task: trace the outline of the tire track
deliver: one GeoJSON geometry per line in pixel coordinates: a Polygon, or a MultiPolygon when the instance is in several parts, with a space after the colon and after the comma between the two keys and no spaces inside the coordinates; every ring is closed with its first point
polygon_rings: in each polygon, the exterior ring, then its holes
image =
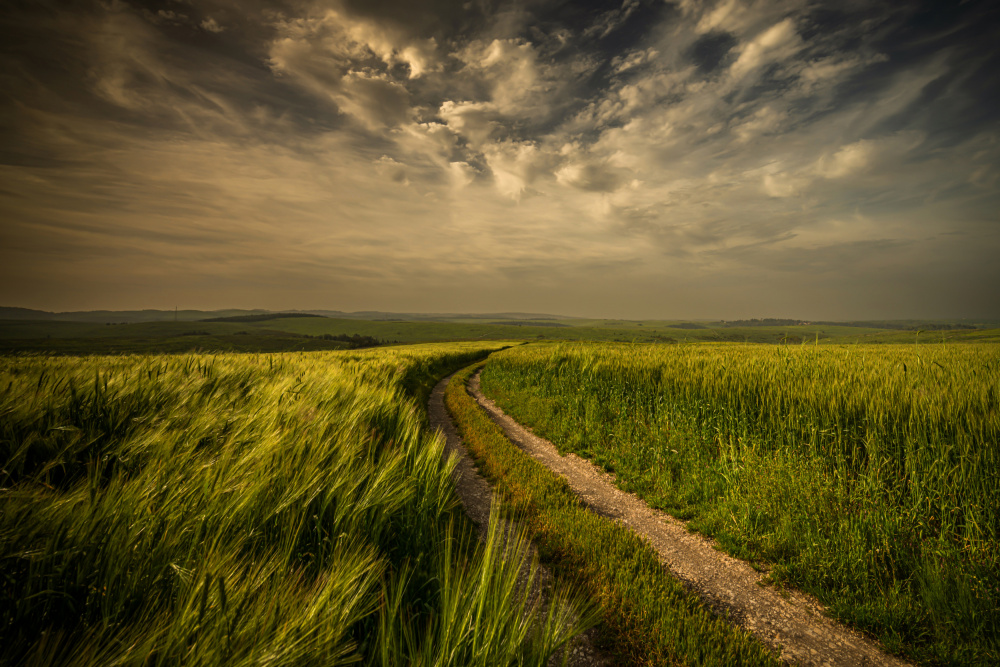
{"type": "Polygon", "coordinates": [[[716,550],[710,540],[687,531],[684,523],[650,507],[638,497],[617,488],[612,477],[588,461],[573,454],[562,456],[552,443],[534,434],[507,415],[492,400],[481,394],[478,371],[470,381],[469,392],[519,448],[564,478],[592,511],[623,523],[653,546],[668,569],[720,613],[727,613],[734,622],[750,631],[767,645],[775,649],[786,662],[803,665],[850,666],[882,665],[900,667],[911,664],[884,652],[877,643],[825,616],[823,606],[812,597],[798,591],[779,591],[764,584],[762,575],[745,562],[716,550]]]}
{"type": "MultiPolygon", "coordinates": [[[[445,456],[456,455],[457,463],[452,475],[457,494],[467,514],[478,526],[481,539],[485,539],[493,498],[493,490],[489,483],[480,475],[464,446],[444,403],[445,389],[452,376],[450,375],[438,383],[432,391],[428,404],[428,416],[432,430],[439,430],[446,439],[445,456]]],[[[583,633],[572,643],[567,664],[572,667],[602,667],[613,663],[594,646],[595,629],[583,633]]],[[[546,596],[554,577],[543,565],[539,565],[536,577],[534,594],[546,596]]],[[[529,558],[525,558],[521,573],[522,584],[526,583],[529,558]]],[[[551,664],[561,664],[561,652],[552,658],[551,664]]]]}

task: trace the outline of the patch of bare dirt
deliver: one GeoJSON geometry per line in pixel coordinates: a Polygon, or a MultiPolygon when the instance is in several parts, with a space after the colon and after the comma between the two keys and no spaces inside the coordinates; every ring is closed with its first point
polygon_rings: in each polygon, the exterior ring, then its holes
{"type": "MultiPolygon", "coordinates": [[[[472,460],[467,452],[444,404],[444,392],[451,375],[438,383],[432,391],[428,406],[429,419],[432,429],[440,430],[446,439],[445,456],[454,454],[457,458],[457,464],[452,474],[457,493],[467,514],[478,526],[481,539],[485,539],[493,498],[493,491],[490,485],[478,472],[472,460]]],[[[573,667],[600,667],[613,664],[607,656],[593,645],[597,630],[590,630],[577,638],[569,648],[570,653],[567,664],[573,667]]],[[[531,595],[542,596],[543,610],[554,581],[551,573],[543,566],[539,566],[531,595]]],[[[526,585],[530,558],[536,554],[525,554],[521,572],[521,583],[526,585]]],[[[562,664],[561,653],[553,659],[552,665],[562,664]]]]}
{"type": "Polygon", "coordinates": [[[573,454],[562,456],[552,443],[534,434],[507,415],[492,400],[481,394],[478,373],[470,381],[470,392],[516,445],[565,479],[592,511],[623,523],[655,548],[665,566],[716,610],[728,614],[735,623],[747,629],[791,664],[843,666],[868,665],[904,666],[908,663],[883,651],[877,643],[827,617],[822,606],[816,599],[801,592],[787,589],[780,591],[766,584],[762,575],[745,562],[718,551],[710,539],[688,532],[684,523],[660,511],[654,510],[638,497],[617,488],[612,477],[592,463],[573,454]]]}

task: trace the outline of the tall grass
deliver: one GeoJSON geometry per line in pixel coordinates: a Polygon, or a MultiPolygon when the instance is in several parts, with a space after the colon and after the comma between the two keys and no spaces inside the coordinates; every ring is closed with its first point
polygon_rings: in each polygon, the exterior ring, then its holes
{"type": "Polygon", "coordinates": [[[444,397],[464,442],[509,509],[513,509],[528,528],[555,575],[579,585],[601,604],[606,637],[615,654],[616,664],[655,665],[769,666],[779,664],[775,657],[746,630],[713,613],[663,567],[655,550],[621,523],[599,515],[584,507],[566,481],[514,445],[466,391],[466,382],[478,364],[453,375],[444,397]]]}
{"type": "Polygon", "coordinates": [[[837,616],[879,636],[890,647],[932,664],[996,663],[1000,622],[1000,483],[1000,346],[984,345],[771,347],[740,345],[677,346],[560,344],[517,348],[494,355],[482,376],[482,389],[518,419],[539,429],[562,449],[580,452],[616,473],[620,485],[691,523],[733,553],[768,565],[774,580],[791,583],[818,595],[837,616]]]}
{"type": "Polygon", "coordinates": [[[440,437],[426,431],[414,395],[425,394],[434,376],[478,358],[496,345],[452,344],[346,353],[96,358],[2,358],[0,368],[0,663],[33,665],[227,664],[332,665],[363,661],[373,664],[542,664],[577,630],[564,595],[546,617],[515,587],[519,555],[496,549],[496,529],[485,546],[478,545],[454,495],[440,437]]]}

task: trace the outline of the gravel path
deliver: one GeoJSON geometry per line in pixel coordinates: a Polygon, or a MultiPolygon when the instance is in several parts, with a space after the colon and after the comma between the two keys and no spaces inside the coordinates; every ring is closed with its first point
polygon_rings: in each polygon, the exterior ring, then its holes
{"type": "Polygon", "coordinates": [[[615,486],[613,477],[575,454],[561,456],[554,445],[521,426],[481,393],[478,372],[470,381],[470,392],[516,445],[565,479],[590,508],[597,513],[624,523],[656,549],[663,563],[680,579],[717,610],[727,612],[736,623],[748,629],[764,643],[779,651],[782,659],[792,664],[811,665],[874,665],[901,666],[910,664],[883,652],[876,643],[825,616],[821,605],[813,598],[797,591],[779,591],[763,583],[763,576],[748,564],[716,550],[710,540],[688,532],[684,523],[650,507],[635,495],[624,492],[615,486]]]}
{"type": "MultiPolygon", "coordinates": [[[[446,439],[445,456],[456,455],[457,463],[452,475],[456,490],[466,512],[478,526],[481,538],[485,538],[492,504],[493,492],[488,482],[478,473],[474,464],[467,452],[444,404],[444,392],[451,375],[437,383],[431,394],[428,406],[429,420],[432,428],[441,431],[446,439]]],[[[613,664],[611,660],[594,646],[593,642],[596,634],[596,629],[592,629],[576,639],[570,649],[571,653],[567,662],[571,667],[600,667],[613,664]]],[[[553,580],[552,574],[543,566],[539,566],[533,594],[546,597],[553,580]]],[[[526,581],[528,564],[531,560],[526,556],[522,573],[522,582],[526,581]]],[[[561,664],[561,654],[553,658],[553,665],[561,664]]]]}

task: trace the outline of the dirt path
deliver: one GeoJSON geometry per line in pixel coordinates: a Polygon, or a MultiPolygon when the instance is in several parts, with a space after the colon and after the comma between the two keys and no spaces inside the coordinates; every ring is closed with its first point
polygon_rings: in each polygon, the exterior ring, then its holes
{"type": "MultiPolygon", "coordinates": [[[[444,404],[444,394],[450,375],[435,385],[429,400],[428,411],[431,428],[442,432],[446,439],[445,456],[456,454],[458,461],[452,475],[456,490],[466,512],[479,527],[480,535],[485,537],[491,509],[493,493],[491,486],[479,473],[467,452],[444,404]]],[[[591,630],[577,638],[572,646],[568,664],[572,667],[598,667],[613,664],[607,657],[593,646],[595,631],[591,630]]],[[[536,588],[537,594],[544,596],[551,587],[553,578],[546,568],[540,566],[537,575],[536,588]]],[[[522,573],[522,578],[527,579],[527,558],[522,573]]],[[[561,664],[561,660],[553,659],[553,664],[561,664]]]]}
{"type": "Polygon", "coordinates": [[[680,579],[716,609],[728,612],[736,623],[746,628],[767,645],[779,650],[783,661],[804,665],[880,665],[901,666],[910,664],[883,652],[876,643],[824,616],[822,606],[813,598],[797,591],[780,592],[763,584],[763,576],[746,563],[716,550],[709,539],[688,532],[682,522],[651,508],[642,500],[617,488],[612,477],[589,462],[573,454],[561,456],[553,444],[521,426],[481,393],[478,372],[470,381],[470,392],[517,446],[567,480],[571,487],[594,512],[624,523],[656,549],[663,563],[680,579]]]}

